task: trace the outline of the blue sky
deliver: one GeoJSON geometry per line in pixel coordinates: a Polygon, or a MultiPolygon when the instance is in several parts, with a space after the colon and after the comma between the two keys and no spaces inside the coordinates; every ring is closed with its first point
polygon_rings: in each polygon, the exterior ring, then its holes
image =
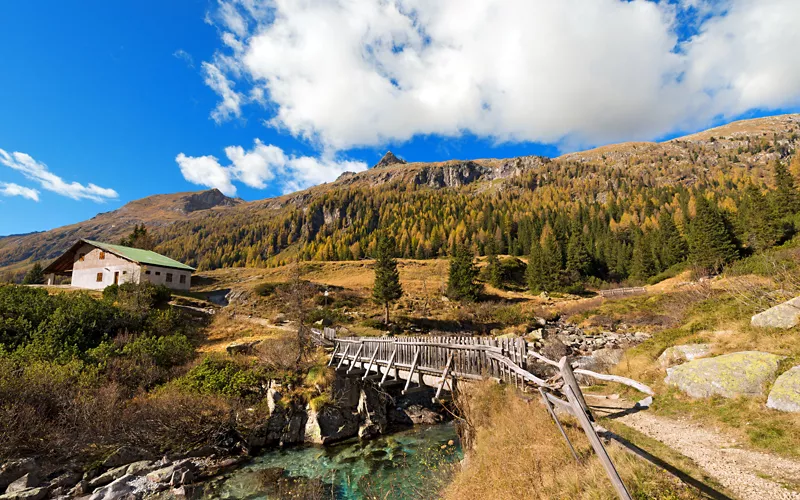
{"type": "Polygon", "coordinates": [[[623,140],[660,139],[740,117],[798,111],[800,102],[800,71],[796,51],[775,48],[774,61],[762,55],[774,47],[799,46],[798,31],[780,20],[798,18],[797,2],[768,0],[758,5],[745,1],[620,2],[616,0],[573,0],[572,10],[584,3],[580,18],[565,10],[564,2],[442,2],[435,7],[415,0],[334,2],[326,1],[193,0],[116,2],[89,0],[80,3],[10,0],[0,3],[0,235],[42,230],[80,221],[146,195],[220,187],[225,192],[248,200],[265,198],[334,178],[343,170],[360,170],[378,161],[387,148],[411,161],[549,154],[623,140]],[[764,41],[751,58],[730,35],[746,38],[764,41]],[[752,23],[753,9],[770,23],[752,23]]]}

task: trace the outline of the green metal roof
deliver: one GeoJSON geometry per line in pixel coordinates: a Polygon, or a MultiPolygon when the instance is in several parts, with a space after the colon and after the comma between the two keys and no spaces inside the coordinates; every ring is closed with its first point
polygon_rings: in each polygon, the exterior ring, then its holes
{"type": "Polygon", "coordinates": [[[151,265],[179,269],[194,271],[195,269],[189,266],[152,251],[105,243],[84,239],[84,242],[137,263],[147,265],[151,265]]]}

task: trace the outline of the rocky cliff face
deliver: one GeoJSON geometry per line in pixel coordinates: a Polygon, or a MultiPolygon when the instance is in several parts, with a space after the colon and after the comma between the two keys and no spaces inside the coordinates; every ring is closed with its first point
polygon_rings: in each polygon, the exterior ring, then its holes
{"type": "Polygon", "coordinates": [[[176,207],[175,209],[183,213],[188,213],[200,210],[204,210],[219,207],[226,207],[235,206],[243,200],[227,197],[217,189],[211,189],[211,190],[190,194],[183,199],[183,203],[176,207]]]}

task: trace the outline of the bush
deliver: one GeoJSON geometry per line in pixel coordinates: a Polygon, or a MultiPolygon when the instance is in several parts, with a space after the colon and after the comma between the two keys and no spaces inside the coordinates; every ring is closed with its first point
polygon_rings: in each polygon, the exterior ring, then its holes
{"type": "Polygon", "coordinates": [[[230,396],[242,399],[248,399],[254,396],[263,396],[268,378],[264,373],[260,373],[256,368],[244,365],[232,360],[219,357],[206,357],[201,363],[193,368],[183,377],[178,381],[179,385],[189,390],[203,394],[213,394],[230,396]]]}
{"type": "Polygon", "coordinates": [[[273,295],[278,289],[282,285],[279,283],[269,282],[265,282],[259,284],[254,287],[254,292],[258,295],[262,297],[267,297],[273,295]]]}
{"type": "Polygon", "coordinates": [[[123,309],[130,309],[138,311],[164,307],[168,304],[172,297],[172,291],[165,286],[145,282],[140,284],[132,283],[124,283],[121,285],[111,284],[103,290],[103,296],[105,300],[112,302],[118,302],[123,309]]]}

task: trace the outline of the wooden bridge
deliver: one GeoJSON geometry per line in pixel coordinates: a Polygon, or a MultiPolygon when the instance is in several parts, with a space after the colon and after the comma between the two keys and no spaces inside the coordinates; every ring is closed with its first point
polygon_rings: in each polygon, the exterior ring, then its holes
{"type": "Polygon", "coordinates": [[[528,349],[527,344],[523,338],[405,336],[401,337],[338,337],[334,329],[326,327],[323,331],[312,329],[313,337],[317,343],[332,349],[328,365],[366,379],[370,376],[382,386],[388,383],[404,383],[403,393],[410,391],[414,382],[417,388],[436,387],[434,401],[438,399],[447,383],[451,392],[457,390],[457,381],[472,381],[490,379],[514,385],[522,391],[537,391],[576,460],[577,456],[557,416],[556,409],[572,414],[577,419],[606,470],[620,498],[631,499],[630,495],[610,459],[597,433],[606,431],[596,423],[575,378],[575,373],[631,386],[650,396],[637,403],[640,407],[648,407],[652,401],[653,391],[645,385],[630,379],[573,368],[565,356],[556,362],[528,349]],[[547,380],[537,377],[528,370],[528,363],[542,363],[551,365],[556,375],[547,380]]]}

